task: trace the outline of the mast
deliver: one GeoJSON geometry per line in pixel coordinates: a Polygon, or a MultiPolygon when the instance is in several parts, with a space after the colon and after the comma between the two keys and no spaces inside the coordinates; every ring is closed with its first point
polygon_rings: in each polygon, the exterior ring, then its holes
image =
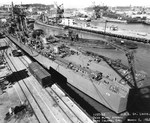
{"type": "Polygon", "coordinates": [[[12,16],[14,19],[14,13],[13,10],[14,12],[13,8],[14,6],[12,1],[12,16]]]}

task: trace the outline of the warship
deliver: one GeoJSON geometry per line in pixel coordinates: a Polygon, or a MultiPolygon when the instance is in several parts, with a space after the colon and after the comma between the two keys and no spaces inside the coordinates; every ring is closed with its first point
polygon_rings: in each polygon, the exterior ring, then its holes
{"type": "Polygon", "coordinates": [[[40,29],[36,30],[32,30],[26,22],[26,17],[22,9],[14,6],[12,10],[12,15],[8,21],[9,25],[4,28],[4,32],[7,38],[8,38],[20,48],[34,59],[44,66],[49,70],[54,70],[56,71],[66,78],[67,82],[71,85],[90,97],[111,110],[117,113],[123,112],[127,110],[128,96],[131,88],[137,88],[137,83],[145,82],[145,75],[135,70],[133,66],[134,60],[133,52],[126,51],[126,55],[129,61],[129,67],[122,64],[120,60],[113,60],[104,56],[85,50],[80,47],[76,48],[68,44],[67,42],[72,39],[65,40],[61,38],[54,37],[54,35],[50,36],[46,38],[43,30],[40,29]]]}

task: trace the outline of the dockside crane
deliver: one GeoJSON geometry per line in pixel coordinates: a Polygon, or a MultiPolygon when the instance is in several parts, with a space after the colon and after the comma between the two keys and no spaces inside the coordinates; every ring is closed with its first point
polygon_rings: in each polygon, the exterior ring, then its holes
{"type": "Polygon", "coordinates": [[[95,15],[95,19],[103,17],[102,16],[103,12],[107,10],[109,8],[107,6],[103,6],[95,5],[95,3],[93,8],[95,15]]]}
{"type": "Polygon", "coordinates": [[[126,50],[125,54],[127,58],[129,67],[132,77],[134,83],[134,87],[137,88],[138,88],[137,85],[137,83],[135,77],[135,69],[134,56],[134,52],[133,51],[127,52],[126,50]]]}
{"type": "Polygon", "coordinates": [[[63,4],[59,5],[58,6],[56,2],[54,3],[57,9],[56,19],[56,23],[64,17],[64,11],[63,4]]]}

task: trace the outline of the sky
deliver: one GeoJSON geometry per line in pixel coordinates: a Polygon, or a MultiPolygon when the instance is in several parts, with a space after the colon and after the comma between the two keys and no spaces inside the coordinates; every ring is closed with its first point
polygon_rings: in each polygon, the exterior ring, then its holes
{"type": "Polygon", "coordinates": [[[101,5],[114,6],[130,6],[128,5],[137,6],[150,6],[150,1],[148,0],[2,0],[0,1],[0,5],[5,4],[11,4],[12,1],[15,3],[13,4],[18,4],[22,3],[23,4],[35,3],[50,4],[48,5],[55,3],[53,2],[57,2],[58,5],[63,3],[65,9],[66,8],[81,8],[93,5],[95,1],[96,6],[97,5],[101,5]]]}

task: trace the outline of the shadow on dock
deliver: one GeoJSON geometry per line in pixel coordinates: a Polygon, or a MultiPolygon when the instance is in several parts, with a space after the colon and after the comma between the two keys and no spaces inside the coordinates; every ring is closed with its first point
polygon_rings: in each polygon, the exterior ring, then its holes
{"type": "Polygon", "coordinates": [[[6,38],[5,37],[5,36],[0,34],[0,39],[6,38]]]}
{"type": "MultiPolygon", "coordinates": [[[[26,53],[24,54],[27,55],[33,62],[37,62],[45,69],[51,74],[51,76],[53,83],[57,83],[57,86],[58,84],[60,88],[64,91],[67,96],[71,97],[71,99],[81,107],[82,107],[83,111],[85,111],[86,115],[87,113],[88,115],[91,119],[93,118],[95,114],[100,114],[100,119],[98,120],[103,121],[103,119],[106,119],[105,122],[106,123],[112,123],[108,121],[107,120],[107,118],[103,117],[100,112],[91,105],[85,100],[76,92],[69,86],[71,85],[68,85],[67,78],[51,67],[49,68],[50,69],[46,68],[32,57],[30,56],[26,53]]],[[[77,89],[76,89],[76,90],[80,91],[77,89]]]]}
{"type": "Polygon", "coordinates": [[[51,67],[50,67],[48,71],[51,75],[53,83],[54,82],[56,82],[60,84],[61,85],[62,84],[66,84],[67,82],[67,78],[54,69],[51,67]]]}
{"type": "MultiPolygon", "coordinates": [[[[69,84],[68,86],[67,78],[62,75],[55,70],[56,69],[51,68],[47,71],[51,74],[52,78],[52,81],[56,83],[57,83],[62,90],[65,91],[65,92],[67,96],[71,97],[71,98],[74,102],[78,104],[79,107],[80,105],[80,109],[82,106],[83,112],[84,110],[86,114],[88,114],[91,119],[93,118],[95,114],[100,114],[100,112],[99,112],[92,106],[86,101],[77,93],[70,87],[71,85],[69,84]]],[[[103,119],[107,119],[102,116],[99,116],[100,119],[98,120],[102,121],[103,119]]],[[[105,123],[110,123],[109,121],[105,120],[105,123]]],[[[80,91],[77,89],[76,89],[76,90],[80,91]]]]}
{"type": "Polygon", "coordinates": [[[28,73],[29,72],[25,69],[21,70],[16,72],[13,72],[11,75],[7,76],[6,80],[7,79],[11,84],[15,84],[14,83],[26,78],[29,77],[28,73]]]}

